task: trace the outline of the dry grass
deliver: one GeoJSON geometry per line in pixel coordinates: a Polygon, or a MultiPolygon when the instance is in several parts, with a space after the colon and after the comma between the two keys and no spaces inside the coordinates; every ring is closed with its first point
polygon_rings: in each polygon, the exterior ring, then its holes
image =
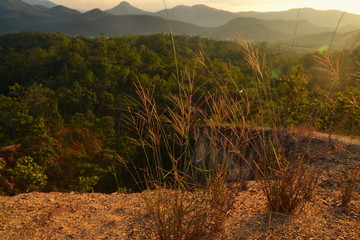
{"type": "Polygon", "coordinates": [[[341,175],[343,176],[338,177],[337,182],[338,185],[340,190],[341,200],[343,206],[347,206],[353,198],[354,195],[357,188],[357,184],[360,179],[360,164],[356,165],[358,166],[346,166],[346,170],[341,175]]]}
{"type": "Polygon", "coordinates": [[[171,239],[210,239],[213,234],[221,231],[229,211],[233,204],[233,199],[232,192],[224,186],[221,179],[214,179],[217,183],[213,182],[200,189],[196,189],[192,191],[188,191],[173,189],[161,189],[150,192],[145,195],[145,203],[151,219],[153,228],[156,238],[164,240],[171,239]]]}
{"type": "Polygon", "coordinates": [[[199,239],[215,232],[220,231],[229,210],[232,206],[232,195],[225,186],[227,173],[220,167],[213,171],[206,169],[199,169],[193,165],[193,151],[191,143],[194,128],[205,119],[200,106],[204,102],[205,96],[195,97],[198,88],[195,75],[185,72],[181,79],[178,79],[178,94],[168,93],[171,106],[163,107],[158,107],[153,96],[154,88],[145,88],[140,82],[136,86],[138,99],[133,99],[139,107],[137,111],[127,110],[127,126],[135,135],[133,142],[142,148],[146,160],[144,165],[146,189],[156,190],[145,196],[146,207],[153,224],[152,230],[158,239],[199,239]],[[205,182],[199,182],[195,174],[199,171],[204,171],[205,182]]]}
{"type": "Polygon", "coordinates": [[[270,170],[268,174],[266,174],[262,183],[262,189],[267,199],[269,212],[282,213],[286,214],[293,213],[298,210],[302,210],[307,200],[310,200],[313,196],[314,190],[318,182],[319,172],[310,168],[311,167],[301,164],[292,164],[277,170],[270,170]]]}
{"type": "MultiPolygon", "coordinates": [[[[271,112],[274,113],[269,116],[270,122],[273,129],[271,136],[267,136],[260,132],[257,137],[260,144],[253,144],[254,151],[256,152],[256,163],[258,170],[258,174],[262,180],[262,189],[266,197],[268,209],[271,212],[288,214],[300,209],[304,206],[305,200],[311,199],[314,190],[317,184],[320,173],[305,162],[306,151],[299,155],[294,152],[290,155],[285,153],[286,143],[280,141],[279,136],[274,132],[276,131],[279,117],[277,115],[278,109],[274,105],[271,112]]],[[[264,60],[260,60],[259,52],[249,41],[243,40],[241,43],[245,57],[248,63],[252,68],[258,80],[260,88],[259,91],[259,96],[266,95],[262,97],[266,99],[276,100],[276,96],[273,96],[271,89],[270,84],[267,80],[267,68],[264,60]]],[[[250,162],[252,159],[248,159],[250,162]]]]}
{"type": "MultiPolygon", "coordinates": [[[[237,85],[229,70],[226,82],[208,67],[205,57],[201,54],[194,57],[193,68],[177,74],[174,78],[177,82],[177,91],[167,94],[170,106],[157,106],[154,96],[155,86],[145,87],[139,82],[135,85],[138,98],[133,100],[138,106],[137,110],[127,110],[126,126],[134,133],[133,142],[143,149],[145,161],[144,169],[146,189],[156,190],[146,195],[145,202],[153,224],[152,230],[158,239],[208,239],[213,234],[220,231],[233,204],[233,196],[225,186],[233,170],[237,168],[248,170],[261,181],[261,187],[267,201],[268,210],[272,213],[288,214],[303,210],[306,202],[312,198],[320,176],[320,171],[310,164],[306,150],[300,153],[291,148],[290,153],[286,151],[287,145],[275,134],[270,137],[259,131],[255,134],[247,129],[267,123],[273,133],[277,131],[280,110],[276,104],[277,97],[270,84],[268,68],[264,57],[260,56],[258,49],[250,41],[242,40],[241,44],[245,58],[253,70],[258,83],[258,92],[250,99],[247,89],[237,85]],[[217,87],[217,91],[209,93],[203,85],[210,84],[217,87]],[[207,142],[203,145],[193,144],[194,140],[207,142]],[[198,154],[199,146],[203,148],[203,153],[198,154]],[[197,79],[208,78],[205,82],[197,79]],[[196,73],[201,67],[201,74],[196,73]],[[252,112],[257,112],[256,117],[252,112]],[[275,103],[269,105],[269,101],[275,103]]],[[[317,57],[322,72],[332,81],[329,96],[334,85],[340,81],[341,76],[340,72],[341,55],[334,56],[327,52],[317,57]]],[[[350,181],[345,181],[342,190],[344,203],[349,201],[355,185],[350,181]]],[[[331,138],[334,116],[329,121],[329,138],[331,138]]],[[[310,134],[308,134],[309,140],[305,145],[310,145],[310,134]]],[[[140,172],[133,176],[141,176],[140,172]]]]}

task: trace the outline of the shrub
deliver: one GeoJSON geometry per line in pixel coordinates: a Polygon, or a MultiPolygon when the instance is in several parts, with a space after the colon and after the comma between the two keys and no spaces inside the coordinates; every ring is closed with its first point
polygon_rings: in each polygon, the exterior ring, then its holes
{"type": "Polygon", "coordinates": [[[150,193],[146,193],[145,197],[147,210],[149,211],[156,236],[161,240],[182,239],[207,239],[212,234],[221,230],[227,215],[233,204],[233,197],[231,191],[225,187],[220,176],[216,176],[212,183],[208,183],[204,188],[196,189],[192,191],[185,191],[181,189],[160,189],[150,193]]]}
{"type": "Polygon", "coordinates": [[[315,171],[310,169],[310,167],[301,165],[291,165],[278,170],[269,170],[274,173],[272,173],[266,176],[263,182],[262,188],[266,196],[268,203],[268,210],[272,212],[285,213],[291,213],[300,208],[304,206],[305,201],[311,199],[313,191],[316,186],[319,174],[315,171]]]}
{"type": "Polygon", "coordinates": [[[356,166],[347,166],[347,169],[344,175],[345,176],[340,177],[337,182],[339,187],[341,196],[342,204],[344,206],[348,205],[352,199],[355,192],[356,191],[357,183],[360,179],[360,164],[356,166]]]}
{"type": "Polygon", "coordinates": [[[31,157],[27,156],[19,159],[13,169],[8,169],[9,174],[13,176],[16,185],[16,189],[21,192],[27,192],[33,189],[37,190],[43,188],[47,183],[47,177],[44,173],[44,169],[36,163],[35,163],[31,157]]]}
{"type": "MultiPolygon", "coordinates": [[[[262,150],[259,150],[260,155],[259,164],[258,166],[260,175],[263,179],[262,184],[262,189],[267,199],[267,207],[270,212],[284,213],[285,214],[292,213],[302,208],[307,200],[311,199],[320,175],[319,170],[311,166],[306,160],[304,154],[300,153],[301,155],[292,149],[291,153],[286,153],[281,146],[283,144],[276,135],[270,139],[264,139],[263,141],[262,150]],[[267,145],[266,142],[270,142],[267,145]]],[[[292,148],[296,148],[293,145],[292,148]]]]}
{"type": "MultiPolygon", "coordinates": [[[[207,120],[202,113],[200,104],[206,99],[203,95],[197,96],[198,87],[195,76],[186,71],[183,78],[178,79],[178,95],[169,93],[169,100],[172,105],[161,109],[154,98],[155,87],[144,87],[140,82],[135,86],[138,98],[134,100],[138,106],[137,110],[127,110],[126,126],[136,135],[132,140],[143,150],[145,160],[143,169],[145,173],[145,188],[156,191],[145,194],[145,203],[152,220],[154,233],[161,239],[198,239],[220,230],[229,210],[232,206],[233,197],[228,191],[225,186],[227,174],[220,166],[212,171],[208,169],[199,169],[193,165],[193,146],[191,142],[194,128],[207,120]],[[196,177],[195,172],[200,170],[205,173],[204,181],[200,184],[196,177]]],[[[138,176],[141,174],[133,174],[138,176]]]]}

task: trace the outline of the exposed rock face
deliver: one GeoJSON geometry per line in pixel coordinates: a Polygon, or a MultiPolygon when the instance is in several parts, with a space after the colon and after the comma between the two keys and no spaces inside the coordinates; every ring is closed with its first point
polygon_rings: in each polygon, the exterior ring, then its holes
{"type": "Polygon", "coordinates": [[[289,162],[295,162],[302,161],[311,163],[325,153],[326,149],[335,148],[339,148],[339,152],[353,152],[354,146],[359,146],[356,144],[350,144],[339,138],[335,138],[331,146],[326,134],[322,134],[314,132],[309,133],[291,132],[287,130],[264,128],[245,128],[230,126],[201,126],[194,131],[194,152],[193,163],[199,170],[196,177],[203,182],[204,175],[202,170],[213,171],[224,169],[228,175],[227,179],[229,182],[256,179],[259,167],[277,167],[275,160],[279,162],[285,160],[289,162]]]}

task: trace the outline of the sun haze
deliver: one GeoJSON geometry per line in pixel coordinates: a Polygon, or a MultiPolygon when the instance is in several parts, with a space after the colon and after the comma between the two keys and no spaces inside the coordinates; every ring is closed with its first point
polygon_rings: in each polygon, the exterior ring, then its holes
{"type": "MultiPolygon", "coordinates": [[[[263,0],[259,1],[245,0],[202,0],[198,1],[184,0],[167,0],[166,3],[167,7],[171,8],[180,5],[184,5],[191,6],[197,4],[204,4],[208,6],[233,12],[248,11],[258,11],[262,12],[267,11],[280,11],[295,8],[309,7],[322,10],[334,9],[353,13],[360,14],[360,1],[348,0],[338,1],[340,0],[263,0]]],[[[71,8],[82,9],[88,9],[99,8],[105,10],[113,7],[119,4],[123,0],[79,0],[75,1],[71,0],[53,0],[54,3],[63,5],[71,8]]],[[[141,9],[154,12],[164,9],[164,1],[160,0],[126,0],[132,5],[141,9]]]]}

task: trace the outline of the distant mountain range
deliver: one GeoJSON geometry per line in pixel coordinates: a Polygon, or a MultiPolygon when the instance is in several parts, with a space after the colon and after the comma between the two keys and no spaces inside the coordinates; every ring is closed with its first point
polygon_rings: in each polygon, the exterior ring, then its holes
{"type": "Polygon", "coordinates": [[[50,8],[57,6],[58,5],[50,1],[42,0],[23,0],[24,2],[29,4],[32,5],[42,6],[50,8]]]}
{"type": "MultiPolygon", "coordinates": [[[[296,22],[299,10],[291,10],[280,12],[250,12],[234,13],[207,7],[206,5],[178,6],[171,9],[159,11],[154,13],[145,11],[135,7],[126,2],[122,2],[114,8],[104,11],[96,9],[83,13],[60,5],[57,6],[49,1],[37,0],[0,0],[0,33],[39,30],[49,32],[61,32],[72,35],[96,36],[102,34],[113,36],[118,36],[129,34],[142,35],[160,33],[169,33],[169,22],[175,34],[186,34],[221,39],[236,39],[244,36],[250,40],[263,41],[279,41],[291,43],[296,28],[296,44],[300,46],[313,47],[329,44],[336,25],[340,18],[342,11],[322,11],[306,8],[300,10],[299,21],[296,22]]],[[[334,43],[341,48],[353,40],[358,39],[360,26],[360,15],[345,13],[334,43]]]]}
{"type": "Polygon", "coordinates": [[[125,2],[122,2],[118,5],[111,9],[107,10],[105,11],[107,12],[116,15],[153,15],[151,14],[153,13],[142,10],[131,5],[127,2],[123,1],[125,2]]]}
{"type": "MultiPolygon", "coordinates": [[[[286,20],[296,20],[298,12],[299,12],[299,20],[306,20],[321,26],[333,28],[334,29],[338,23],[343,13],[342,11],[334,10],[317,10],[310,8],[303,8],[299,10],[297,9],[292,9],[287,11],[275,12],[242,12],[238,13],[239,16],[244,17],[256,18],[264,20],[279,20],[277,19],[286,20]]],[[[353,27],[353,29],[360,28],[360,15],[349,13],[345,13],[340,23],[339,27],[346,29],[353,27]]]]}
{"type": "MultiPolygon", "coordinates": [[[[174,20],[186,22],[190,22],[197,25],[205,27],[216,27],[225,24],[234,19],[241,17],[235,13],[225,11],[212,8],[205,5],[195,5],[191,7],[187,6],[178,6],[168,10],[169,18],[172,20],[174,20]]],[[[165,18],[167,17],[166,10],[162,10],[153,14],[165,18]]]]}
{"type": "MultiPolygon", "coordinates": [[[[216,27],[225,24],[234,19],[240,17],[253,18],[265,20],[286,20],[295,21],[297,18],[299,9],[293,9],[285,11],[275,12],[240,12],[236,13],[212,8],[205,5],[183,6],[177,6],[171,9],[163,10],[153,13],[144,11],[138,8],[133,7],[127,2],[121,2],[119,5],[106,11],[116,15],[135,15],[144,14],[153,15],[165,18],[169,15],[170,20],[174,20],[191,23],[205,27],[216,27]]],[[[299,16],[299,20],[306,20],[314,24],[330,28],[335,28],[343,12],[336,10],[317,10],[310,8],[301,8],[299,16]]],[[[346,13],[342,19],[340,25],[340,29],[344,27],[347,31],[352,27],[356,29],[360,28],[360,15],[350,13],[346,13]]]]}

